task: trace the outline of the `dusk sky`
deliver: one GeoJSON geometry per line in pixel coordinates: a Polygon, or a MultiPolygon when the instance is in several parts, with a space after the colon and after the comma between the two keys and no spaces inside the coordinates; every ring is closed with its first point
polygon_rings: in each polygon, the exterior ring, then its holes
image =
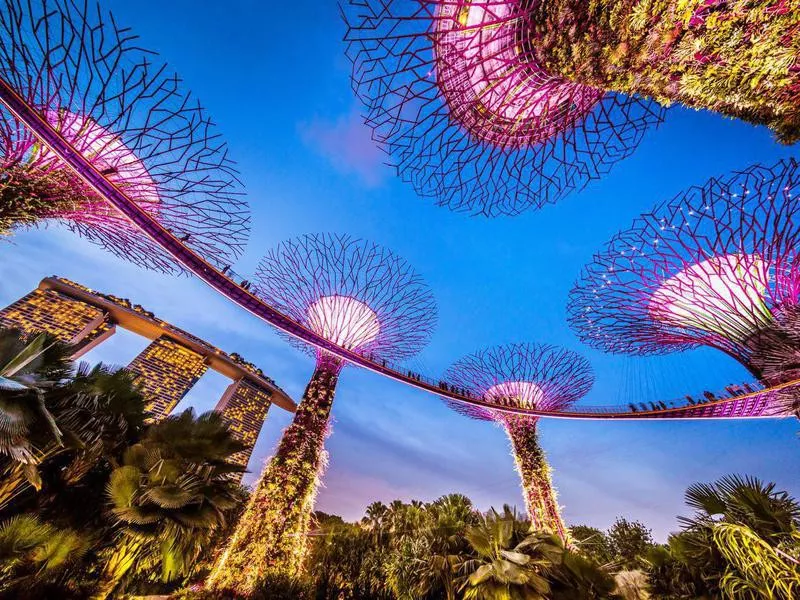
{"type": "MultiPolygon", "coordinates": [[[[482,347],[511,342],[535,341],[566,346],[590,359],[598,381],[583,402],[606,405],[680,397],[747,381],[748,373],[729,358],[708,349],[656,358],[613,357],[583,346],[566,324],[566,298],[583,265],[620,229],[627,228],[637,215],[695,183],[759,162],[769,164],[798,152],[776,143],[767,130],[704,113],[671,108],[663,125],[649,132],[637,151],[605,177],[559,203],[512,218],[488,219],[452,213],[421,197],[394,175],[362,124],[349,81],[349,64],[344,55],[344,29],[335,0],[196,2],[128,2],[103,0],[121,24],[132,26],[144,47],[158,52],[201,100],[227,140],[245,183],[252,211],[252,230],[248,249],[234,269],[252,274],[261,255],[280,241],[309,232],[349,233],[384,245],[410,262],[430,285],[439,304],[439,325],[429,345],[411,366],[437,377],[455,360],[482,347]]],[[[797,421],[791,420],[650,422],[542,421],[540,430],[567,523],[608,527],[618,515],[646,522],[660,541],[677,528],[676,515],[686,512],[682,497],[687,485],[733,473],[756,475],[800,496],[800,444],[797,421]]],[[[372,500],[431,500],[452,491],[469,495],[481,510],[506,503],[524,506],[505,435],[498,427],[459,416],[434,397],[352,367],[342,372],[333,410],[333,433],[326,445],[331,458],[316,508],[355,521],[372,500]]],[[[34,288],[44,276],[58,275],[139,303],[166,320],[258,365],[297,400],[313,370],[313,359],[290,346],[267,325],[234,306],[197,280],[171,277],[138,269],[57,227],[20,233],[9,243],[0,243],[0,305],[5,306],[34,288]]],[[[147,341],[122,331],[85,358],[124,366],[147,345],[147,341]]],[[[273,406],[259,440],[246,481],[252,482],[292,415],[273,406]]],[[[179,407],[212,408],[229,382],[209,372],[179,407]]]]}

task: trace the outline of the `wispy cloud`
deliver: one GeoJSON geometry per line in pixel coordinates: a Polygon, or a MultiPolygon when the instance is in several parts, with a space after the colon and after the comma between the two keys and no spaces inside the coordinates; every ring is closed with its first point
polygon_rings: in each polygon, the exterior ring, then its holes
{"type": "Polygon", "coordinates": [[[335,119],[316,118],[299,124],[300,134],[306,146],[328,160],[335,170],[343,174],[357,176],[363,185],[372,188],[379,186],[387,176],[389,170],[385,165],[385,155],[371,138],[371,132],[356,110],[354,110],[335,119]]]}

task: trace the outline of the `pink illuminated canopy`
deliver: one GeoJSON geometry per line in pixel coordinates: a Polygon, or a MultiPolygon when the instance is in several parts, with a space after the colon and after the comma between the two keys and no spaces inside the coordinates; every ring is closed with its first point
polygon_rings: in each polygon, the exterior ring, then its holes
{"type": "Polygon", "coordinates": [[[336,295],[320,297],[308,307],[307,325],[312,331],[338,345],[350,349],[357,349],[366,345],[375,340],[380,332],[380,324],[376,313],[366,304],[351,297],[336,295]]]}
{"type": "Polygon", "coordinates": [[[588,361],[570,350],[546,344],[526,343],[513,343],[485,349],[464,357],[452,365],[445,374],[445,380],[464,393],[481,399],[491,405],[483,407],[450,403],[452,408],[471,417],[486,420],[504,419],[504,412],[492,408],[513,407],[540,410],[565,410],[588,392],[592,385],[594,377],[588,361]]]}
{"type": "Polygon", "coordinates": [[[506,402],[511,402],[516,405],[528,408],[535,408],[541,406],[545,396],[543,391],[539,386],[532,382],[526,381],[509,381],[496,384],[487,390],[485,394],[486,399],[501,403],[506,402]]]}
{"type": "Polygon", "coordinates": [[[460,0],[438,3],[435,21],[434,52],[439,85],[456,119],[474,135],[486,141],[503,146],[529,145],[539,143],[569,128],[591,111],[603,95],[600,91],[546,73],[537,65],[533,56],[524,46],[528,38],[526,13],[519,0],[460,0]]]}
{"type": "MultiPolygon", "coordinates": [[[[80,152],[98,168],[109,180],[117,185],[147,211],[154,211],[160,202],[158,188],[141,159],[115,134],[102,127],[91,117],[78,115],[64,109],[45,111],[45,118],[80,152]]],[[[57,160],[45,149],[35,148],[33,160],[40,160],[45,163],[57,160]]]]}
{"type": "Polygon", "coordinates": [[[694,328],[722,335],[733,340],[741,339],[773,320],[765,298],[768,281],[768,267],[758,255],[730,254],[711,258],[689,266],[677,274],[665,280],[652,295],[649,302],[649,313],[653,319],[675,327],[694,328]]]}

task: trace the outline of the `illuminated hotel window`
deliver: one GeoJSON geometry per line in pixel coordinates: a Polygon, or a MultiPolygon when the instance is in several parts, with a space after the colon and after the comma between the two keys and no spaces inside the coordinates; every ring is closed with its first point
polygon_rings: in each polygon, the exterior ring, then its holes
{"type": "Polygon", "coordinates": [[[246,446],[245,450],[234,455],[233,460],[239,464],[246,467],[266,416],[270,404],[271,392],[255,385],[245,380],[240,380],[231,384],[219,402],[215,410],[221,413],[234,436],[246,446]]]}
{"type": "Polygon", "coordinates": [[[146,410],[157,420],[170,414],[172,410],[203,374],[207,368],[204,357],[168,338],[162,336],[153,342],[130,363],[128,369],[138,375],[140,384],[147,400],[146,410]]]}

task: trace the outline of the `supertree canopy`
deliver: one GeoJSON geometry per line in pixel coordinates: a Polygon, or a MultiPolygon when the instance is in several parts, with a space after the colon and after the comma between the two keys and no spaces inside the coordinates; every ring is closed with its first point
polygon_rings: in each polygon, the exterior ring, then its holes
{"type": "Polygon", "coordinates": [[[800,132],[800,21],[797,1],[705,0],[416,0],[348,0],[345,9],[348,51],[353,64],[353,82],[375,136],[401,174],[422,194],[436,196],[441,204],[475,213],[510,214],[555,200],[608,171],[615,162],[631,154],[647,127],[662,120],[663,106],[680,103],[771,127],[784,142],[793,142],[800,132]]]}
{"type": "MultiPolygon", "coordinates": [[[[347,348],[386,361],[409,358],[420,350],[432,332],[437,314],[435,302],[429,289],[405,261],[377,245],[345,236],[321,234],[305,236],[283,243],[266,255],[257,269],[255,293],[270,304],[323,337],[347,348]]],[[[316,358],[316,367],[291,424],[285,432],[273,457],[263,472],[227,549],[211,574],[209,585],[216,589],[249,593],[269,574],[278,573],[292,575],[301,570],[306,548],[306,533],[320,478],[326,459],[324,444],[338,376],[343,364],[340,359],[321,350],[312,350],[316,358]]]]}
{"type": "Polygon", "coordinates": [[[779,162],[770,168],[758,166],[692,188],[637,219],[631,228],[616,235],[602,252],[585,269],[570,298],[570,322],[587,343],[609,351],[636,354],[677,351],[702,345],[712,346],[734,357],[767,385],[784,383],[800,377],[800,272],[796,257],[800,243],[800,203],[797,199],[800,176],[798,165],[793,159],[779,162]]]}
{"type": "Polygon", "coordinates": [[[485,215],[514,214],[555,201],[608,171],[615,162],[629,155],[639,143],[648,127],[661,122],[663,109],[650,101],[604,93],[603,89],[573,82],[557,73],[542,69],[529,46],[530,12],[526,2],[489,0],[446,0],[413,2],[409,0],[349,0],[344,12],[349,27],[346,39],[353,66],[354,89],[365,105],[367,121],[394,166],[422,195],[435,197],[439,203],[456,210],[485,215]]]}
{"type": "Polygon", "coordinates": [[[556,411],[567,408],[587,393],[594,382],[593,370],[585,359],[568,350],[544,344],[521,343],[493,347],[462,358],[447,371],[445,378],[448,383],[497,407],[497,409],[448,401],[449,405],[460,413],[478,419],[495,421],[503,426],[510,440],[517,468],[520,475],[528,514],[533,525],[540,529],[547,529],[567,540],[568,532],[561,517],[545,454],[539,444],[536,426],[539,418],[503,412],[503,407],[556,411]]]}
{"type": "MultiPolygon", "coordinates": [[[[200,104],[181,88],[179,79],[137,46],[135,36],[86,0],[0,0],[0,79],[30,106],[98,171],[183,242],[218,266],[229,264],[243,250],[249,227],[248,210],[226,147],[200,104]]],[[[137,264],[166,271],[180,269],[161,250],[111,206],[39,140],[31,130],[0,103],[0,234],[9,235],[13,229],[60,222],[76,233],[137,264]]]]}

